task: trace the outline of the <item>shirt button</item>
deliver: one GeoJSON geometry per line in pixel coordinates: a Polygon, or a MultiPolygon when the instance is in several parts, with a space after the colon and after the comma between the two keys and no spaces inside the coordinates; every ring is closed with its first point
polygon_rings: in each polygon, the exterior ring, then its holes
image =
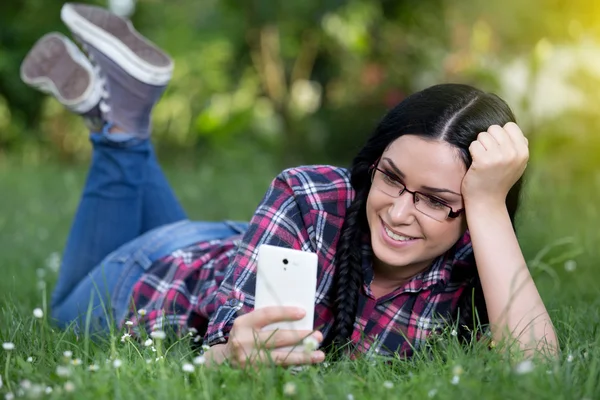
{"type": "Polygon", "coordinates": [[[228,301],[228,305],[234,307],[238,305],[239,301],[236,299],[231,299],[229,300],[228,301]]]}

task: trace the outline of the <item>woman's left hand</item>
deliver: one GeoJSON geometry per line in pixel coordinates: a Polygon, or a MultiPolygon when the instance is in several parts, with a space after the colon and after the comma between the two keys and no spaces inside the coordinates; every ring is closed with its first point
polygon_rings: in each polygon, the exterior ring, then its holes
{"type": "Polygon", "coordinates": [[[469,150],[473,161],[462,182],[462,194],[466,204],[478,202],[504,203],[509,190],[524,173],[529,157],[528,142],[517,124],[510,122],[503,126],[493,125],[485,132],[481,132],[475,141],[471,143],[469,150]]]}

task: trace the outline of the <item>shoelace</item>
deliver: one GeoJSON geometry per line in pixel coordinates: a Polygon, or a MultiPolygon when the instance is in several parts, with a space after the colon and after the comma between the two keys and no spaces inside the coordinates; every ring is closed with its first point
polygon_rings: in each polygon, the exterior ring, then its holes
{"type": "Polygon", "coordinates": [[[102,119],[106,119],[107,115],[111,110],[111,108],[109,104],[110,94],[107,89],[106,84],[106,77],[102,70],[96,61],[93,55],[89,50],[89,48],[84,41],[80,40],[83,48],[85,50],[92,65],[94,72],[98,79],[98,81],[102,88],[101,97],[99,104],[99,109],[102,115],[102,119]]]}

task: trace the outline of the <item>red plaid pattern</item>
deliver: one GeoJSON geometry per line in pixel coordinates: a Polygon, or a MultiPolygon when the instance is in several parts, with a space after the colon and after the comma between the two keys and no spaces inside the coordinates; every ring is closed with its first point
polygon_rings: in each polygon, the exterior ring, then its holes
{"type": "MultiPolygon", "coordinates": [[[[258,245],[265,244],[288,247],[317,253],[319,262],[314,326],[326,335],[333,325],[332,301],[329,294],[335,271],[335,252],[346,211],[354,196],[347,169],[328,166],[311,166],[284,170],[272,183],[250,222],[249,228],[243,236],[197,244],[180,250],[160,260],[143,276],[134,289],[135,307],[149,310],[143,321],[149,330],[172,325],[181,334],[191,327],[206,333],[205,342],[210,345],[226,342],[234,320],[239,315],[253,310],[258,245]]],[[[367,237],[362,247],[365,283],[359,297],[358,311],[351,339],[361,352],[396,353],[407,356],[420,347],[430,333],[455,320],[459,326],[472,324],[472,292],[478,280],[468,231],[451,250],[434,261],[430,269],[420,274],[395,291],[376,300],[369,287],[373,276],[371,260],[372,251],[367,237]],[[459,310],[470,310],[466,316],[458,317],[459,310]]],[[[485,305],[480,297],[476,297],[479,311],[485,311],[485,305]]]]}

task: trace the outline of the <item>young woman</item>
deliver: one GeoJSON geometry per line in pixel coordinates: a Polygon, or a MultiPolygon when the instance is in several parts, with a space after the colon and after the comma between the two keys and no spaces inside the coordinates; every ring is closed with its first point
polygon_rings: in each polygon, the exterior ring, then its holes
{"type": "Polygon", "coordinates": [[[311,335],[326,348],[351,344],[349,352],[410,355],[422,346],[429,334],[451,324],[464,336],[487,324],[495,340],[514,338],[525,351],[558,349],[554,329],[526,265],[513,228],[522,177],[528,161],[528,145],[508,106],[498,97],[462,84],[438,85],[411,95],[386,114],[348,169],[322,165],[287,169],[275,178],[249,223],[188,221],[160,169],[149,140],[151,110],[170,79],[173,66],[169,57],[134,30],[131,24],[102,9],[78,4],[65,4],[61,17],[83,46],[95,66],[65,37],[54,33],[39,40],[22,64],[22,80],[50,93],[75,112],[105,125],[91,135],[94,157],[67,243],[59,278],[52,298],[53,316],[63,326],[83,327],[89,311],[91,327],[105,332],[113,322],[120,326],[127,320],[149,331],[171,327],[179,334],[197,330],[211,348],[205,353],[211,363],[227,361],[238,365],[270,359],[281,365],[318,363],[324,360],[324,351],[290,352],[277,349],[297,343],[299,337],[311,335]],[[257,249],[262,243],[315,252],[319,260],[314,332],[287,331],[260,332],[269,323],[302,318],[304,311],[291,307],[253,309],[257,249]]]}

